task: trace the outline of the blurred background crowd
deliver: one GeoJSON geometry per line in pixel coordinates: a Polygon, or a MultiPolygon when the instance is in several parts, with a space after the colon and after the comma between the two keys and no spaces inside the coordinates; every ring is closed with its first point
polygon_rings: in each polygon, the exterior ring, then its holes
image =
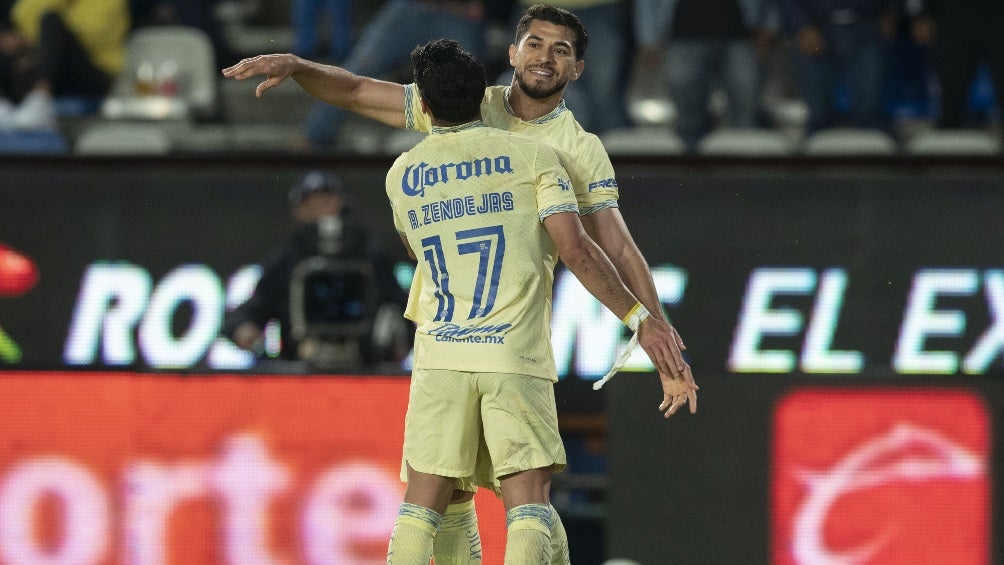
{"type": "MultiPolygon", "coordinates": [[[[568,89],[566,101],[584,128],[600,135],[611,154],[723,154],[761,156],[802,154],[895,155],[934,153],[995,155],[1001,152],[1001,110],[1004,87],[1004,45],[993,37],[1004,25],[1004,4],[996,0],[573,0],[553,2],[580,15],[590,35],[585,74],[568,89]]],[[[396,0],[363,3],[345,0],[2,0],[0,24],[0,154],[166,154],[219,152],[256,152],[393,155],[412,146],[415,133],[391,130],[313,101],[290,80],[256,100],[252,83],[223,79],[219,71],[246,56],[285,51],[370,76],[410,83],[408,54],[414,46],[435,37],[452,36],[481,57],[496,83],[509,83],[508,47],[516,18],[530,1],[396,0]]]]}

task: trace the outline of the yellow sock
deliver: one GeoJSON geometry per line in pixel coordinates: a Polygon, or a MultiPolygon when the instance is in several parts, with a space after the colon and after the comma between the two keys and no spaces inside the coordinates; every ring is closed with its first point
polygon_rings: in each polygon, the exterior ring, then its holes
{"type": "Polygon", "coordinates": [[[482,565],[482,548],[474,502],[472,501],[450,505],[444,514],[443,521],[436,535],[433,548],[433,555],[436,565],[482,565]]]}
{"type": "Polygon", "coordinates": [[[551,565],[570,565],[570,559],[567,535],[559,515],[552,505],[550,507],[552,518],[552,525],[550,538],[551,556],[551,565]]]}
{"type": "Polygon", "coordinates": [[[548,565],[551,560],[551,549],[550,540],[552,525],[552,512],[550,506],[545,504],[527,504],[512,508],[507,513],[507,526],[508,530],[504,564],[509,565],[548,565]]]}
{"type": "Polygon", "coordinates": [[[434,540],[437,530],[443,518],[441,514],[424,507],[402,502],[390,540],[387,557],[387,565],[428,565],[431,559],[434,540]]]}

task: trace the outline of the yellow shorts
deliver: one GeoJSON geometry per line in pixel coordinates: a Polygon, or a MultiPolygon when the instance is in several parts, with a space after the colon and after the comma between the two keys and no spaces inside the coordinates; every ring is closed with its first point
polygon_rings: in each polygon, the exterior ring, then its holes
{"type": "Polygon", "coordinates": [[[552,382],[538,377],[514,374],[415,369],[412,375],[403,449],[402,480],[407,481],[406,463],[419,472],[457,478],[457,488],[473,492],[479,486],[499,491],[498,478],[521,471],[550,467],[556,473],[564,469],[566,460],[559,430],[552,382]]]}

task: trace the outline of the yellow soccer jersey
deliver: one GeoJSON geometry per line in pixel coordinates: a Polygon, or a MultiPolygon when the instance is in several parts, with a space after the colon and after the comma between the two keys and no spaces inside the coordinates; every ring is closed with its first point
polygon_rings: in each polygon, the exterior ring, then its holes
{"type": "Polygon", "coordinates": [[[557,381],[550,337],[551,294],[557,251],[541,221],[553,213],[579,211],[567,174],[550,148],[529,138],[474,122],[453,128],[434,128],[429,136],[395,161],[385,180],[397,230],[406,237],[418,261],[405,316],[417,323],[414,354],[414,368],[525,374],[557,381]]]}
{"type": "MultiPolygon", "coordinates": [[[[610,159],[598,137],[582,129],[563,101],[549,114],[528,122],[514,116],[507,100],[509,86],[488,86],[481,107],[482,118],[485,125],[530,136],[552,147],[558,155],[559,160],[570,176],[581,214],[588,215],[606,208],[617,207],[618,187],[610,159]]],[[[422,112],[419,93],[416,84],[408,84],[405,89],[406,99],[405,108],[407,128],[419,131],[431,131],[431,118],[422,112]]]]}

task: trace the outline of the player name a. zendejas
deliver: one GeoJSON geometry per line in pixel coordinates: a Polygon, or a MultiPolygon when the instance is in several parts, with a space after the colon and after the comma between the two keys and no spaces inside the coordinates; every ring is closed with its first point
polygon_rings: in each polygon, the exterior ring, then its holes
{"type": "Polygon", "coordinates": [[[423,203],[420,208],[408,211],[409,222],[413,230],[422,225],[427,225],[451,219],[490,213],[505,212],[514,210],[513,194],[508,191],[498,193],[493,192],[482,194],[480,204],[476,203],[474,194],[423,203]]]}

